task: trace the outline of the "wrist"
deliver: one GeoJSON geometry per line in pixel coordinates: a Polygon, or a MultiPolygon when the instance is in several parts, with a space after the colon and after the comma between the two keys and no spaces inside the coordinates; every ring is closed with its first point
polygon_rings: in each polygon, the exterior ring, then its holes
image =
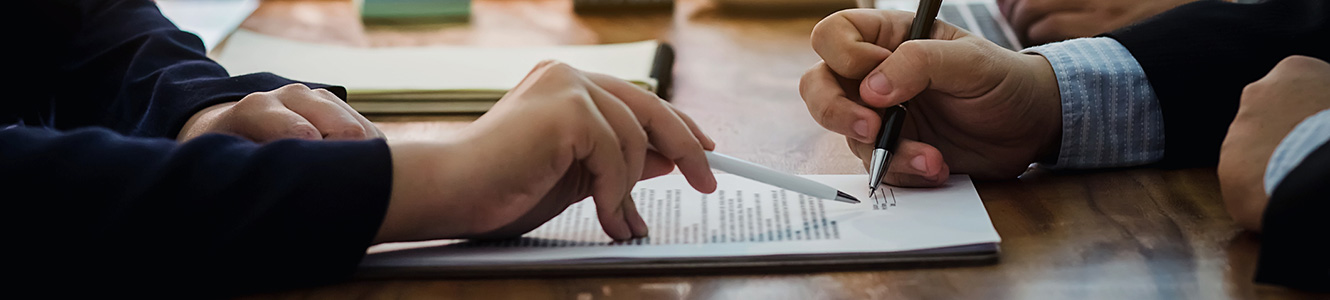
{"type": "Polygon", "coordinates": [[[219,117],[228,109],[238,103],[233,101],[216,104],[205,108],[195,113],[181,128],[177,136],[176,140],[181,141],[191,139],[209,132],[208,129],[214,127],[219,117]]]}
{"type": "Polygon", "coordinates": [[[466,169],[462,166],[451,164],[447,160],[454,157],[455,146],[451,143],[445,142],[389,142],[393,168],[392,189],[389,207],[375,239],[376,243],[387,242],[460,237],[465,235],[470,229],[464,225],[469,223],[464,208],[457,205],[456,192],[461,188],[448,184],[454,181],[448,177],[466,169]]]}
{"type": "Polygon", "coordinates": [[[1056,163],[1061,146],[1062,132],[1062,101],[1055,71],[1047,58],[1037,53],[1026,53],[1023,57],[1032,77],[1033,87],[1029,96],[1036,117],[1038,144],[1036,155],[1036,162],[1045,162],[1056,163]]]}

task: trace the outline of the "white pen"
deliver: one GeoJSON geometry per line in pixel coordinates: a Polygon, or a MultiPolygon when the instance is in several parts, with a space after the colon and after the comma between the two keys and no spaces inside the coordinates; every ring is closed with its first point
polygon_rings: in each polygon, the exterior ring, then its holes
{"type": "Polygon", "coordinates": [[[720,170],[743,177],[814,197],[819,198],[855,204],[860,203],[858,199],[827,185],[802,177],[782,172],[726,155],[709,151],[704,151],[711,168],[720,170]]]}

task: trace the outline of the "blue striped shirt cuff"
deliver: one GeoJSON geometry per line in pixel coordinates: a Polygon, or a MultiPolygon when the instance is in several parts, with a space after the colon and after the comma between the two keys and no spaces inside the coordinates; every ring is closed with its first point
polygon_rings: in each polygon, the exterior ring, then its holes
{"type": "Polygon", "coordinates": [[[1330,109],[1323,110],[1299,123],[1279,144],[1270,158],[1264,178],[1265,195],[1270,196],[1280,182],[1313,151],[1330,140],[1330,109]]]}
{"type": "Polygon", "coordinates": [[[1164,133],[1162,113],[1156,96],[1142,68],[1128,50],[1115,40],[1105,37],[1076,39],[1029,48],[1021,52],[1041,54],[1050,62],[1057,79],[1062,105],[1062,139],[1057,161],[1045,166],[1057,169],[1074,169],[1135,166],[1152,163],[1162,159],[1164,150],[1164,133]]]}

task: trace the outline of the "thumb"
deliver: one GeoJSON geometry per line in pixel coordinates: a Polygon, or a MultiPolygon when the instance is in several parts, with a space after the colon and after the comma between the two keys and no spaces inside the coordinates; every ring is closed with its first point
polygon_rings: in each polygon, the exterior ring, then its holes
{"type": "Polygon", "coordinates": [[[860,85],[860,95],[865,103],[875,107],[883,107],[900,104],[913,98],[926,90],[932,90],[963,98],[979,96],[996,86],[1006,75],[1005,70],[998,70],[990,60],[1005,57],[989,54],[991,50],[980,44],[970,40],[974,37],[964,37],[957,40],[913,40],[902,43],[897,49],[875,69],[871,71],[860,85]]]}

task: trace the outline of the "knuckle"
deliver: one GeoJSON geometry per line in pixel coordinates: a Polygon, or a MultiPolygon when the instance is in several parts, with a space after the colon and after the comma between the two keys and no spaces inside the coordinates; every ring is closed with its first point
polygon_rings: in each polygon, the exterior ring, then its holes
{"type": "Polygon", "coordinates": [[[317,128],[311,124],[307,122],[298,122],[290,125],[289,131],[293,136],[302,137],[315,137],[320,136],[319,132],[317,128]]]}
{"type": "Polygon", "coordinates": [[[649,137],[647,133],[641,126],[634,128],[627,129],[629,132],[627,136],[629,140],[625,141],[627,145],[631,146],[645,150],[649,141],[649,137]]]}
{"type": "Polygon", "coordinates": [[[805,95],[805,101],[807,101],[806,93],[810,92],[811,86],[822,66],[825,62],[820,62],[815,64],[807,70],[805,72],[800,78],[799,84],[798,88],[801,95],[805,95]]]}
{"type": "Polygon", "coordinates": [[[818,123],[824,127],[830,127],[837,116],[835,110],[825,105],[816,105],[819,107],[811,108],[816,110],[815,119],[818,123]]]}
{"type": "Polygon", "coordinates": [[[234,110],[243,111],[250,111],[262,109],[268,105],[268,102],[275,101],[277,98],[268,92],[255,92],[247,95],[237,102],[233,107],[234,110]]]}
{"type": "Polygon", "coordinates": [[[900,55],[904,61],[916,63],[922,65],[928,65],[932,64],[932,59],[936,56],[934,52],[938,48],[936,43],[942,41],[932,40],[912,40],[902,43],[892,55],[900,55]]]}
{"type": "Polygon", "coordinates": [[[1299,68],[1315,66],[1316,63],[1321,61],[1314,58],[1298,55],[1293,55],[1287,57],[1283,59],[1276,65],[1274,69],[1299,68]]]}
{"type": "Polygon", "coordinates": [[[845,22],[847,11],[838,11],[821,20],[815,24],[811,32],[810,37],[811,44],[816,52],[820,52],[829,39],[828,34],[834,34],[839,32],[831,27],[836,27],[831,23],[838,22],[845,22]]]}
{"type": "Polygon", "coordinates": [[[681,161],[687,158],[696,153],[701,153],[703,150],[700,144],[696,143],[685,143],[687,144],[682,146],[685,147],[681,151],[670,153],[663,153],[667,158],[672,161],[681,161]]]}
{"type": "Polygon", "coordinates": [[[329,91],[326,89],[313,89],[314,92],[327,98],[324,99],[340,99],[333,92],[329,91]]]}
{"type": "Polygon", "coordinates": [[[546,68],[552,71],[559,72],[567,72],[575,70],[571,66],[563,62],[556,60],[546,60],[541,62],[546,66],[546,68]]]}
{"type": "Polygon", "coordinates": [[[647,149],[647,138],[644,131],[640,130],[636,130],[637,132],[631,135],[631,141],[628,141],[622,144],[621,148],[625,154],[634,155],[641,155],[646,153],[647,149]]]}
{"type": "Polygon", "coordinates": [[[286,91],[306,91],[310,89],[307,86],[302,83],[291,83],[278,88],[278,89],[275,90],[286,91]]]}
{"type": "Polygon", "coordinates": [[[1260,102],[1264,98],[1263,96],[1268,87],[1271,83],[1270,80],[1262,79],[1245,86],[1242,91],[1240,98],[1240,106],[1247,106],[1260,102]]]}
{"type": "Polygon", "coordinates": [[[1330,63],[1311,57],[1297,55],[1293,55],[1285,58],[1278,63],[1263,80],[1268,79],[1280,82],[1303,83],[1308,83],[1320,85],[1324,85],[1326,81],[1330,81],[1330,63]]]}
{"type": "Polygon", "coordinates": [[[919,55],[924,49],[922,41],[918,40],[911,40],[903,42],[899,45],[893,54],[894,55],[904,56],[907,57],[919,55]]]}
{"type": "Polygon", "coordinates": [[[590,118],[593,112],[598,112],[598,107],[587,90],[582,88],[570,90],[564,97],[557,97],[569,107],[573,109],[576,114],[583,119],[590,118]]]}
{"type": "Polygon", "coordinates": [[[544,69],[550,66],[550,65],[558,63],[558,61],[557,60],[549,59],[543,59],[536,64],[536,69],[544,69]]]}

